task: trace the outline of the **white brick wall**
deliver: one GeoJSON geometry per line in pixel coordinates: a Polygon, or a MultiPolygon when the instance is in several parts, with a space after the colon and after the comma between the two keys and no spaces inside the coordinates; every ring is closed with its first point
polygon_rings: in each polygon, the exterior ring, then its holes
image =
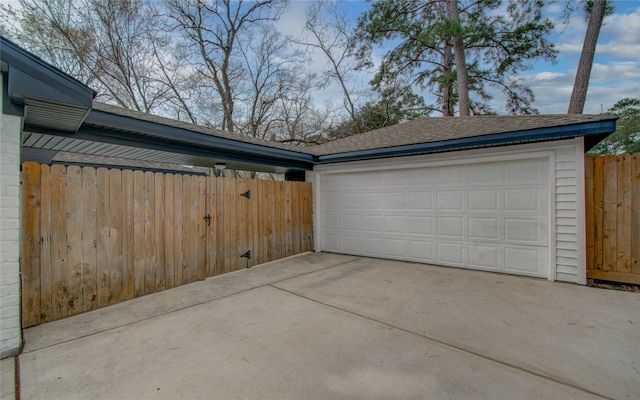
{"type": "MultiPolygon", "coordinates": [[[[20,240],[20,141],[21,117],[0,114],[0,358],[18,355],[21,345],[20,308],[20,272],[19,268],[20,240]]],[[[3,107],[0,101],[0,112],[3,107]]]]}

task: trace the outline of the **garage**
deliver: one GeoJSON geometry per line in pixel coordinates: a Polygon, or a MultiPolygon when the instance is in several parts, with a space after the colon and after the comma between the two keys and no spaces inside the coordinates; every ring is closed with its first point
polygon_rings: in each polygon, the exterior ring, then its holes
{"type": "Polygon", "coordinates": [[[531,115],[527,116],[490,116],[462,118],[424,118],[337,140],[311,148],[316,160],[313,171],[306,174],[314,186],[314,220],[315,250],[329,252],[399,260],[586,284],[584,194],[584,153],[615,127],[607,116],[563,115],[531,115]]]}
{"type": "Polygon", "coordinates": [[[322,176],[321,186],[324,250],[339,253],[396,259],[546,278],[550,276],[549,265],[549,237],[548,233],[549,201],[548,160],[543,158],[523,159],[486,162],[469,162],[437,166],[394,170],[328,174],[322,176]]]}

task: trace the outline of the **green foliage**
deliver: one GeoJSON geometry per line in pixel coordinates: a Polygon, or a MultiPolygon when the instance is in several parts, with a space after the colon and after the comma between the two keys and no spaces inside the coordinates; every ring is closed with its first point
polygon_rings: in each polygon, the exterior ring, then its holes
{"type": "Polygon", "coordinates": [[[424,102],[421,97],[406,91],[404,94],[395,93],[396,97],[388,93],[379,100],[368,102],[357,110],[355,118],[347,120],[343,122],[335,128],[330,130],[327,135],[327,140],[333,140],[353,135],[361,132],[365,132],[384,127],[393,125],[413,119],[426,116],[424,102]]]}
{"type": "Polygon", "coordinates": [[[586,154],[591,155],[619,154],[624,153],[635,153],[640,152],[640,98],[626,98],[619,101],[607,111],[607,115],[618,117],[616,131],[605,139],[600,142],[586,154]]]}
{"type": "Polygon", "coordinates": [[[391,50],[386,53],[376,75],[371,83],[377,89],[401,76],[410,80],[410,84],[421,89],[430,89],[437,98],[431,109],[440,111],[445,115],[454,115],[454,106],[457,102],[456,73],[453,57],[451,36],[456,32],[462,33],[468,72],[469,90],[472,100],[472,110],[475,115],[491,112],[486,103],[492,98],[487,89],[493,87],[502,90],[507,96],[506,108],[511,113],[529,114],[538,112],[531,105],[534,99],[533,92],[514,78],[519,72],[531,69],[533,61],[540,59],[554,60],[557,52],[547,38],[553,28],[552,22],[542,16],[543,1],[507,0],[503,13],[501,8],[505,2],[498,0],[482,0],[474,2],[459,1],[460,24],[452,24],[446,17],[444,1],[416,0],[381,0],[373,3],[369,11],[360,16],[353,44],[355,52],[363,67],[372,67],[371,56],[375,47],[393,46],[391,50]]]}

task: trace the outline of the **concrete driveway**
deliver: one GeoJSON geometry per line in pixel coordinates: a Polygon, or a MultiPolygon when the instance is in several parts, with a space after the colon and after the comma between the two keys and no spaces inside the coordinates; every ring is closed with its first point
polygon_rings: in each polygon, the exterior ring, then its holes
{"type": "Polygon", "coordinates": [[[21,399],[488,399],[640,399],[640,295],[518,277],[401,262],[328,254],[309,253],[203,281],[25,330],[26,349],[19,358],[21,399]]]}

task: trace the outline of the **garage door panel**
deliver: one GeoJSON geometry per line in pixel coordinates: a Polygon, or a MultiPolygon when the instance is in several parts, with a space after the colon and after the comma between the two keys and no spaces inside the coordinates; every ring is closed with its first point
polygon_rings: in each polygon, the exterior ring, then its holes
{"type": "Polygon", "coordinates": [[[500,252],[501,254],[501,247],[496,245],[467,244],[469,259],[468,261],[470,266],[482,269],[486,269],[496,271],[502,270],[500,252]]]}
{"type": "Polygon", "coordinates": [[[342,230],[346,232],[352,231],[356,231],[359,232],[360,230],[360,221],[361,219],[359,215],[344,215],[342,218],[342,230]]]}
{"type": "Polygon", "coordinates": [[[468,222],[469,239],[488,240],[500,240],[500,222],[498,217],[469,217],[468,222]]]}
{"type": "Polygon", "coordinates": [[[382,210],[384,203],[383,198],[385,197],[381,193],[377,192],[366,192],[362,194],[361,205],[362,210],[382,210]]]}
{"type": "Polygon", "coordinates": [[[482,212],[491,211],[499,211],[499,203],[500,191],[497,189],[481,189],[477,190],[468,190],[467,194],[468,198],[468,211],[478,211],[482,212]]]}
{"type": "Polygon", "coordinates": [[[361,254],[361,242],[362,238],[359,236],[342,235],[342,247],[344,251],[353,254],[361,254]]]}
{"type": "Polygon", "coordinates": [[[458,266],[464,266],[464,258],[463,243],[455,243],[437,242],[437,261],[448,265],[452,264],[458,266]]]}
{"type": "Polygon", "coordinates": [[[324,243],[324,249],[331,252],[339,252],[342,250],[341,243],[341,236],[336,234],[330,234],[326,233],[323,235],[324,243]]]}
{"type": "Polygon", "coordinates": [[[335,211],[339,212],[341,209],[341,204],[340,200],[341,196],[338,192],[330,192],[328,191],[323,194],[322,200],[323,202],[323,209],[326,211],[335,211]]]}
{"type": "Polygon", "coordinates": [[[360,209],[362,201],[362,197],[361,193],[344,193],[342,196],[342,209],[360,209]]]}
{"type": "Polygon", "coordinates": [[[524,274],[532,276],[542,276],[541,266],[547,258],[547,252],[545,248],[527,247],[505,247],[505,271],[518,274],[524,274]]]}
{"type": "MultiPolygon", "coordinates": [[[[349,174],[339,174],[343,179],[320,179],[323,249],[353,254],[421,262],[540,277],[549,275],[549,191],[547,158],[457,165],[349,174]],[[342,194],[337,196],[337,185],[342,194]]],[[[575,227],[558,227],[557,236],[559,240],[566,236],[576,237],[575,227]]],[[[563,211],[561,202],[557,210],[559,217],[563,211]]]]}
{"type": "Polygon", "coordinates": [[[405,192],[392,192],[386,194],[385,199],[385,208],[388,210],[407,210],[407,205],[405,192]]]}
{"type": "Polygon", "coordinates": [[[440,236],[457,238],[464,239],[464,221],[463,217],[459,216],[446,216],[444,217],[437,217],[437,234],[440,236]]]}
{"type": "Polygon", "coordinates": [[[410,233],[414,234],[433,235],[434,231],[433,226],[434,222],[434,218],[430,216],[420,217],[422,216],[412,216],[410,219],[410,233]]]}
{"type": "Polygon", "coordinates": [[[361,217],[361,227],[362,231],[366,233],[377,232],[383,232],[384,217],[380,215],[365,215],[361,217]]]}
{"type": "Polygon", "coordinates": [[[433,192],[429,191],[414,191],[410,192],[409,199],[410,197],[409,206],[409,210],[433,210],[433,192]]]}
{"type": "Polygon", "coordinates": [[[385,239],[381,238],[363,237],[362,242],[362,250],[364,255],[379,256],[384,256],[385,246],[385,239]]]}
{"type": "Polygon", "coordinates": [[[460,190],[446,190],[444,191],[439,191],[437,194],[437,211],[462,211],[464,208],[464,191],[460,190]]]}
{"type": "Polygon", "coordinates": [[[391,233],[407,233],[407,217],[403,216],[386,216],[385,219],[384,231],[391,233]]]}
{"type": "Polygon", "coordinates": [[[540,189],[536,188],[517,188],[513,189],[504,189],[504,211],[523,212],[542,212],[541,196],[540,189]]]}
{"type": "Polygon", "coordinates": [[[328,231],[334,230],[338,232],[341,228],[340,222],[341,220],[341,216],[337,214],[324,214],[323,218],[323,222],[325,230],[328,231]]]}
{"type": "Polygon", "coordinates": [[[430,262],[434,262],[434,242],[426,240],[421,240],[419,241],[409,241],[409,256],[411,260],[415,261],[430,262]]]}
{"type": "Polygon", "coordinates": [[[505,218],[504,223],[505,241],[514,241],[523,242],[527,244],[539,245],[543,244],[542,229],[541,222],[539,219],[513,218],[505,218]]]}

